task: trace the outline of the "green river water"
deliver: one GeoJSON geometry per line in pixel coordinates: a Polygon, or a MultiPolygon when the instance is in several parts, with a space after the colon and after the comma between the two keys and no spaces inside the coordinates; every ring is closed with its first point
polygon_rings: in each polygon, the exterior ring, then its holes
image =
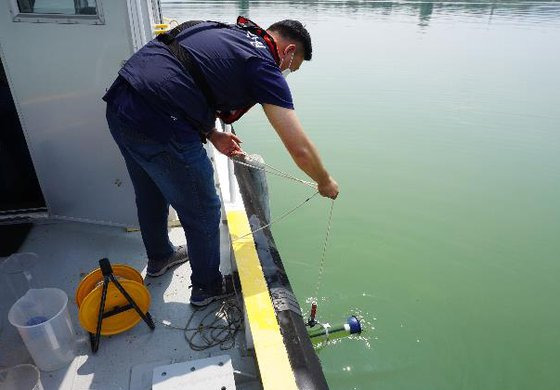
{"type": "MultiPolygon", "coordinates": [[[[340,185],[319,296],[319,319],[336,324],[352,313],[362,317],[365,331],[361,338],[345,339],[318,352],[331,389],[485,389],[560,389],[560,113],[560,2],[485,2],[255,1],[162,1],[164,15],[182,21],[190,19],[233,21],[240,13],[265,26],[287,17],[303,21],[312,35],[314,58],[288,79],[301,121],[320,151],[326,166],[340,185]]],[[[295,291],[305,311],[314,294],[330,202],[317,197],[272,229],[295,291]]],[[[247,152],[262,154],[269,164],[302,177],[258,106],[235,126],[247,152]]],[[[272,213],[277,216],[298,204],[310,194],[310,188],[276,177],[269,177],[272,213]]]]}

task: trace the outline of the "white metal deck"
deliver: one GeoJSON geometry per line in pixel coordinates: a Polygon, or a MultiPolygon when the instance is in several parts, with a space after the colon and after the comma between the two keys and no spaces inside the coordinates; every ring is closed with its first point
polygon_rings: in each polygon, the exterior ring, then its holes
{"type": "MultiPolygon", "coordinates": [[[[79,341],[79,355],[70,366],[50,373],[41,372],[44,390],[76,390],[93,389],[104,390],[129,389],[133,371],[132,385],[141,381],[142,372],[151,380],[151,370],[154,366],[226,354],[231,355],[234,368],[245,374],[236,375],[237,389],[253,389],[261,387],[246,374],[255,375],[256,370],[254,360],[244,347],[243,331],[239,332],[234,348],[224,351],[216,347],[200,353],[189,349],[182,331],[168,328],[160,323],[165,320],[176,326],[183,327],[192,312],[189,302],[190,292],[190,267],[188,263],[178,266],[159,278],[146,278],[145,283],[151,294],[152,302],[150,310],[157,327],[152,332],[142,321],[132,330],[110,337],[102,337],[99,350],[94,356],[91,352],[88,335],[79,325],[77,316],[78,310],[74,300],[74,293],[82,276],[98,266],[99,258],[107,257],[114,263],[126,263],[141,271],[145,276],[146,256],[139,232],[127,232],[122,228],[74,222],[44,220],[32,229],[20,252],[34,252],[38,254],[40,261],[34,272],[45,287],[58,287],[69,295],[69,311],[79,341]]],[[[9,366],[23,362],[32,362],[19,336],[13,327],[5,321],[3,331],[0,335],[0,366],[9,366]]],[[[176,245],[185,244],[185,238],[181,227],[170,230],[171,241],[176,245]]],[[[225,227],[222,226],[222,259],[229,258],[230,248],[225,227]]],[[[222,264],[222,272],[229,273],[229,264],[222,264]]],[[[148,387],[130,387],[135,389],[148,387]]]]}

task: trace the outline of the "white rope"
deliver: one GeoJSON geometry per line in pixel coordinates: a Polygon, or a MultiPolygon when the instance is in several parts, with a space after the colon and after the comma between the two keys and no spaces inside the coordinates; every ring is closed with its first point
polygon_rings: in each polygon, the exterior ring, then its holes
{"type": "Polygon", "coordinates": [[[295,181],[315,189],[317,189],[317,184],[315,183],[304,180],[282,171],[264,162],[257,161],[253,156],[249,155],[244,155],[245,161],[241,160],[241,157],[231,158],[235,163],[259,170],[281,177],[295,181]]]}
{"type": "Polygon", "coordinates": [[[327,245],[331,228],[332,219],[334,204],[334,198],[331,203],[330,211],[328,221],[326,234],[323,247],[322,256],[319,269],[319,273],[315,291],[315,297],[317,300],[321,283],[324,266],[327,245]]]}
{"type": "MultiPolygon", "coordinates": [[[[298,178],[269,165],[263,161],[259,161],[253,156],[245,154],[244,156],[239,156],[232,159],[235,163],[259,170],[292,180],[311,187],[317,190],[317,184],[307,181],[298,178]],[[241,160],[243,157],[245,161],[241,160]]],[[[315,291],[315,296],[317,299],[321,283],[324,268],[324,264],[326,257],[326,250],[331,228],[334,203],[334,199],[332,199],[331,204],[326,232],[320,264],[318,278],[315,291]]],[[[251,232],[232,240],[234,242],[262,230],[283,219],[294,212],[318,194],[320,193],[318,191],[292,209],[286,212],[279,217],[273,220],[269,223],[251,232]]],[[[327,332],[327,341],[328,339],[328,329],[327,332]]]]}
{"type": "Polygon", "coordinates": [[[246,234],[236,238],[235,239],[231,241],[234,242],[253,234],[266,228],[277,222],[278,222],[294,212],[301,207],[310,200],[316,196],[320,192],[316,192],[311,196],[309,197],[299,204],[290,210],[287,211],[267,224],[246,234]]]}
{"type": "MultiPolygon", "coordinates": [[[[316,190],[318,186],[314,183],[300,179],[268,164],[263,161],[258,161],[254,155],[248,155],[246,154],[242,156],[235,156],[231,158],[235,163],[272,174],[281,177],[289,179],[300,183],[310,187],[316,190]]],[[[280,221],[294,212],[310,200],[316,196],[319,192],[318,191],[290,210],[287,211],[278,217],[272,220],[267,224],[246,234],[236,238],[232,242],[239,240],[264,229],[275,223],[280,221]]]]}

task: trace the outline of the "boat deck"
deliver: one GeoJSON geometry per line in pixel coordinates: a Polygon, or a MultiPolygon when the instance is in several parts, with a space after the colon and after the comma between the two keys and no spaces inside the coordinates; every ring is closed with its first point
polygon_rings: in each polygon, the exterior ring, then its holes
{"type": "MultiPolygon", "coordinates": [[[[33,271],[42,286],[60,288],[68,294],[70,315],[79,341],[78,355],[68,367],[52,372],[41,372],[41,380],[45,390],[82,390],[151,389],[151,372],[155,366],[227,354],[232,358],[237,389],[261,389],[252,352],[246,350],[243,328],[237,335],[234,348],[223,350],[219,345],[203,351],[192,351],[185,339],[183,331],[164,326],[163,322],[182,329],[194,311],[189,303],[190,293],[190,263],[182,264],[158,278],[145,278],[145,284],[150,292],[152,300],[150,310],[157,327],[153,332],[142,322],[129,331],[111,337],[102,337],[97,354],[91,354],[88,333],[79,326],[78,309],[74,301],[74,293],[82,277],[98,266],[98,260],[106,256],[113,263],[125,263],[139,270],[145,277],[146,267],[146,256],[139,232],[128,232],[122,228],[66,221],[44,220],[34,226],[19,252],[35,252],[39,257],[39,263],[33,271]]],[[[6,320],[0,338],[0,366],[9,366],[32,361],[15,329],[6,320]]],[[[169,231],[171,240],[175,245],[185,244],[185,239],[182,228],[174,228],[169,231]]],[[[230,247],[225,227],[222,225],[222,259],[230,258],[230,247]]],[[[202,317],[220,305],[216,304],[193,315],[202,317]]],[[[222,260],[222,273],[230,273],[230,262],[222,260]]]]}

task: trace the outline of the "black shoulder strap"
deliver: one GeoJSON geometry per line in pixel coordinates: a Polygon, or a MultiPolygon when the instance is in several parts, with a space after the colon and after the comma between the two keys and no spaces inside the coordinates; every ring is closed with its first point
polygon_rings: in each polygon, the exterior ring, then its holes
{"type": "MultiPolygon", "coordinates": [[[[165,33],[158,35],[157,40],[167,45],[168,48],[193,78],[196,84],[205,97],[208,104],[212,110],[216,111],[216,101],[207,81],[199,66],[193,59],[189,51],[184,49],[178,42],[176,38],[180,33],[190,28],[203,22],[203,21],[194,20],[185,22],[165,33]]],[[[210,28],[222,28],[228,25],[218,22],[213,22],[213,25],[207,26],[210,28]]]]}
{"type": "Polygon", "coordinates": [[[203,22],[204,21],[198,20],[192,20],[183,23],[168,31],[157,36],[158,40],[168,45],[172,40],[176,38],[178,34],[187,29],[203,22]]]}

